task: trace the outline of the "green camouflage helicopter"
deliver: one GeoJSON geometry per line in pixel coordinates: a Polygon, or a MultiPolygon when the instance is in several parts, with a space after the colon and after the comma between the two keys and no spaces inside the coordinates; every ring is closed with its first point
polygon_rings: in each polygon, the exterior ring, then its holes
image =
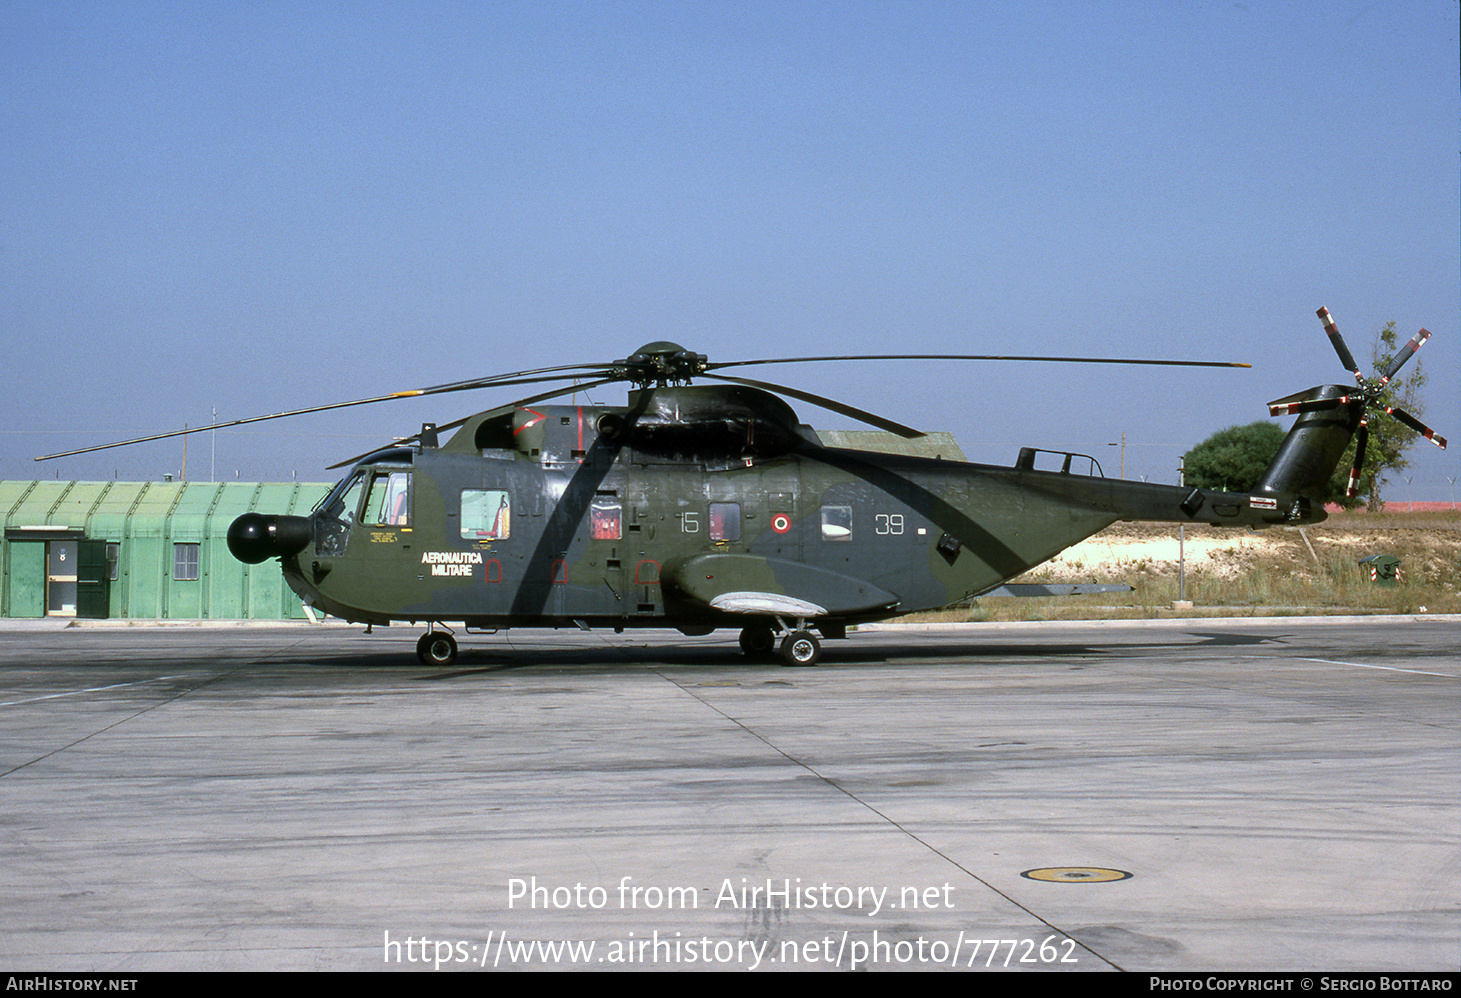
{"type": "MultiPolygon", "coordinates": [[[[913,428],[818,395],[713,371],[758,364],[856,360],[1014,360],[1247,367],[1214,362],[957,355],[842,356],[713,362],[672,342],[652,342],[621,361],[530,370],[220,424],[217,428],[399,398],[563,380],[575,382],[422,432],[346,463],[354,466],[308,517],[249,512],[227,532],[230,551],[247,564],[278,557],[287,582],[308,606],[345,620],[370,624],[427,623],[416,650],[423,663],[449,665],[459,653],[450,622],[469,631],[517,626],[603,628],[672,627],[692,636],[738,627],[744,653],[806,667],[820,662],[823,639],[844,637],[849,625],[968,602],[1120,519],[1258,527],[1319,522],[1326,514],[1315,500],[1357,429],[1362,461],[1366,411],[1381,388],[1429,335],[1423,329],[1379,379],[1365,380],[1323,309],[1331,340],[1359,387],[1321,386],[1271,404],[1271,412],[1300,416],[1251,494],[1106,479],[1091,456],[1024,448],[1012,468],[828,446],[778,395],[807,401],[909,439],[923,435],[913,428]],[[617,382],[630,383],[627,406],[543,405],[547,400],[617,382]],[[1036,454],[1054,455],[1059,470],[1036,470],[1036,454]]],[[[1444,448],[1446,442],[1408,414],[1392,413],[1444,448]]],[[[105,446],[110,447],[179,435],[170,433],[105,446]]]]}

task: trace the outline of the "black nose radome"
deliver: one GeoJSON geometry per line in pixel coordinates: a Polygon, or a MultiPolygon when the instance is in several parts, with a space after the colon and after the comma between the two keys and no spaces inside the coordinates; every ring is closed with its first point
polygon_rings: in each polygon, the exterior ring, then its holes
{"type": "Polygon", "coordinates": [[[255,513],[247,513],[238,517],[231,525],[227,533],[227,544],[234,557],[244,563],[258,564],[272,557],[288,557],[306,548],[313,537],[309,518],[287,515],[267,515],[255,513]]]}

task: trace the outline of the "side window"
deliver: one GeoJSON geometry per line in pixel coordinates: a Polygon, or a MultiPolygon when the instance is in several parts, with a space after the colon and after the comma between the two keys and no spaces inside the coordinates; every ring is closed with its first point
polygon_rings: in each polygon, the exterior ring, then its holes
{"type": "Polygon", "coordinates": [[[617,540],[621,538],[622,526],[622,506],[618,500],[601,498],[594,501],[590,511],[592,540],[617,540]]]}
{"type": "Polygon", "coordinates": [[[735,502],[710,503],[709,533],[711,541],[726,542],[738,542],[741,538],[741,511],[740,504],[735,502]]]}
{"type": "Polygon", "coordinates": [[[461,497],[461,514],[460,537],[470,540],[495,540],[509,538],[511,513],[509,494],[503,490],[463,490],[461,497]]]}
{"type": "Polygon", "coordinates": [[[851,541],[853,532],[852,507],[840,505],[829,505],[821,507],[821,529],[823,541],[851,541]]]}
{"type": "Polygon", "coordinates": [[[365,511],[363,522],[376,525],[409,526],[409,505],[410,473],[401,471],[377,474],[373,480],[365,511]]]}

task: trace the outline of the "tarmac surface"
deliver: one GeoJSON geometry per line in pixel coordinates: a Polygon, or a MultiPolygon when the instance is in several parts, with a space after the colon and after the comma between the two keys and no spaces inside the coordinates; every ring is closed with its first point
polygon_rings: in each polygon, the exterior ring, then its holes
{"type": "Polygon", "coordinates": [[[8,971],[599,969],[1012,969],[1066,971],[1457,971],[1461,957],[1461,629],[1456,618],[1367,618],[1012,624],[864,630],[832,643],[815,670],[746,662],[731,631],[709,636],[522,631],[466,638],[453,668],[425,668],[414,659],[415,628],[62,626],[0,624],[0,969],[8,971]]]}

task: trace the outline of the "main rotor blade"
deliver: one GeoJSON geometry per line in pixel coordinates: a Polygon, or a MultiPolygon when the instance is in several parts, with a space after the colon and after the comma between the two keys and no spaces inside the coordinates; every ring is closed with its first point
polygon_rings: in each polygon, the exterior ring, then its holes
{"type": "Polygon", "coordinates": [[[710,363],[706,369],[770,364],[845,361],[945,360],[1077,363],[1193,367],[1252,368],[1251,364],[1239,362],[1224,362],[1122,358],[997,355],[928,354],[885,354],[881,355],[853,355],[771,358],[710,363]]]}
{"type": "MultiPolygon", "coordinates": [[[[620,380],[612,377],[591,382],[578,384],[528,397],[498,406],[493,406],[491,411],[498,409],[514,409],[578,391],[591,389],[620,380]]],[[[417,433],[328,466],[326,470],[333,470],[352,465],[361,459],[387,447],[407,445],[420,439],[421,434],[417,433]]],[[[435,428],[438,433],[456,429],[478,414],[473,414],[435,428]]]]}
{"type": "Polygon", "coordinates": [[[603,377],[614,369],[614,364],[576,364],[495,375],[444,384],[420,390],[420,394],[432,394],[506,385],[562,380],[578,377],[603,377]]]}
{"type": "Polygon", "coordinates": [[[924,432],[867,411],[825,397],[780,385],[724,375],[707,373],[703,376],[796,398],[897,434],[906,438],[924,437],[924,432]]]}
{"type": "Polygon", "coordinates": [[[420,392],[400,392],[377,397],[330,404],[194,427],[66,451],[36,457],[34,461],[43,461],[192,434],[276,419],[380,402],[420,394],[420,392]]]}
{"type": "MultiPolygon", "coordinates": [[[[266,421],[406,398],[420,397],[478,388],[557,381],[566,376],[548,374],[524,377],[538,372],[515,372],[513,374],[412,390],[401,391],[373,397],[323,405],[199,426],[35,457],[34,461],[43,461],[203,432],[266,421]]],[[[564,369],[581,370],[583,364],[564,369]]]]}
{"type": "Polygon", "coordinates": [[[1415,336],[1411,338],[1394,359],[1380,379],[1380,383],[1383,387],[1414,354],[1420,349],[1432,334],[1422,327],[1415,336]]]}
{"type": "MultiPolygon", "coordinates": [[[[394,400],[484,388],[537,383],[580,377],[594,378],[593,386],[624,380],[637,381],[626,361],[551,366],[401,391],[364,398],[197,426],[39,456],[34,460],[44,461],[243,425],[394,400]]],[[[854,360],[989,360],[1200,367],[1252,367],[1245,363],[1141,359],[989,355],[903,354],[899,355],[855,355],[754,359],[707,364],[705,369],[772,364],[854,360]]],[[[745,385],[782,393],[908,437],[922,436],[921,431],[822,396],[781,386],[742,380],[745,385]]],[[[516,404],[526,404],[574,391],[572,387],[536,396],[516,404]]],[[[730,381],[738,380],[722,375],[707,375],[730,381]]]]}
{"type": "Polygon", "coordinates": [[[1363,382],[1363,377],[1358,366],[1338,330],[1337,325],[1327,307],[1320,307],[1316,313],[1321,321],[1328,336],[1342,363],[1354,376],[1357,382],[1363,382]]]}

